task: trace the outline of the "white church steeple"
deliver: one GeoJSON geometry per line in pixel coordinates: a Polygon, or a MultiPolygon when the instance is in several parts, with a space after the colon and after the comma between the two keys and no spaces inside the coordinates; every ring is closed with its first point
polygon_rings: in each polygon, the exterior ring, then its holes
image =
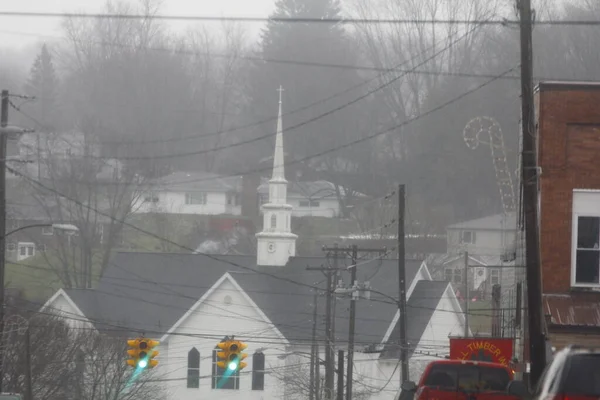
{"type": "Polygon", "coordinates": [[[285,266],[290,258],[295,256],[297,235],[291,233],[291,220],[292,206],[287,203],[287,181],[285,177],[282,123],[282,95],[283,89],[280,85],[279,92],[279,108],[273,165],[272,177],[269,181],[269,202],[262,205],[263,217],[263,231],[256,234],[257,242],[257,265],[272,266],[285,266]]]}

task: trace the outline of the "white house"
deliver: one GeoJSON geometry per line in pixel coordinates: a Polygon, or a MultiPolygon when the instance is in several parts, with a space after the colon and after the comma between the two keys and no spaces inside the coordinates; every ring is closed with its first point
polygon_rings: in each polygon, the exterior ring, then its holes
{"type": "MultiPolygon", "coordinates": [[[[28,133],[21,136],[17,144],[18,156],[13,157],[18,161],[12,161],[10,166],[21,173],[33,177],[54,179],[58,177],[75,176],[82,171],[82,159],[86,176],[92,173],[97,181],[114,181],[122,178],[123,163],[116,159],[100,158],[100,147],[92,136],[87,136],[78,130],[58,133],[28,133]]],[[[18,174],[11,173],[12,178],[18,177],[18,174]]]]}
{"type": "Polygon", "coordinates": [[[149,185],[150,189],[143,194],[133,208],[133,213],[140,213],[159,212],[173,214],[190,214],[217,215],[221,214],[240,215],[241,211],[240,195],[242,181],[240,177],[224,177],[214,174],[202,172],[183,172],[179,171],[164,177],[149,185]]]}
{"type": "Polygon", "coordinates": [[[472,255],[499,256],[509,259],[514,259],[516,235],[517,233],[517,214],[513,212],[506,214],[498,214],[472,220],[466,221],[451,225],[446,228],[447,236],[447,252],[451,254],[458,254],[467,250],[472,255]]]}
{"type": "MultiPolygon", "coordinates": [[[[305,268],[326,266],[331,260],[324,257],[295,257],[296,236],[290,232],[288,221],[292,210],[285,194],[282,131],[278,128],[273,176],[269,183],[269,202],[263,205],[264,221],[263,231],[257,235],[257,256],[121,252],[114,256],[95,289],[61,289],[43,306],[44,310],[59,310],[73,323],[89,322],[99,331],[111,332],[117,326],[135,336],[144,335],[160,340],[159,365],[154,369],[164,386],[167,400],[189,400],[227,395],[224,391],[232,391],[232,397],[254,400],[305,399],[308,381],[311,347],[318,344],[320,359],[324,359],[325,321],[324,277],[322,271],[305,268]],[[246,368],[226,379],[215,363],[215,347],[223,338],[231,336],[248,344],[246,368]]],[[[399,389],[399,346],[397,298],[398,286],[398,261],[390,259],[361,260],[357,268],[357,280],[370,283],[372,291],[369,298],[356,301],[354,393],[376,400],[392,400],[399,389]]],[[[406,260],[405,271],[407,286],[407,334],[410,358],[411,377],[416,380],[427,361],[448,355],[449,337],[464,332],[464,319],[459,303],[449,283],[433,281],[425,262],[406,260]]],[[[349,298],[338,297],[333,308],[335,349],[347,350],[349,327],[349,298]]],[[[337,279],[348,285],[349,273],[340,272],[337,279]]],[[[350,259],[340,259],[340,265],[350,265],[350,259]]]]}
{"type": "MultiPolygon", "coordinates": [[[[334,184],[327,181],[296,181],[288,183],[288,203],[293,207],[292,216],[297,217],[311,216],[332,218],[339,216],[340,210],[340,205],[334,184]]],[[[261,204],[267,201],[269,193],[269,184],[265,179],[258,189],[261,204]]]]}

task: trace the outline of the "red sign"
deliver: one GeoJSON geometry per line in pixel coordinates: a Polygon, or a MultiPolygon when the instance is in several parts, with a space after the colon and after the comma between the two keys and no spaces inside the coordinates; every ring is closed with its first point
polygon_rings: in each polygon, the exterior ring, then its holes
{"type": "Polygon", "coordinates": [[[450,338],[450,358],[461,360],[484,361],[498,363],[508,366],[512,358],[513,352],[513,339],[499,338],[450,338]]]}

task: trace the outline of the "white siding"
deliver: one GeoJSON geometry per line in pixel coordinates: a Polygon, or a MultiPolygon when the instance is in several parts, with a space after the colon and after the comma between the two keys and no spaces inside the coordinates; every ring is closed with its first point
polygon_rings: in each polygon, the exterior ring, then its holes
{"type": "Polygon", "coordinates": [[[186,192],[154,192],[153,196],[158,198],[158,202],[144,202],[146,195],[141,195],[137,203],[133,208],[133,212],[140,213],[159,212],[173,214],[188,214],[211,215],[227,214],[232,215],[241,215],[241,205],[227,205],[227,194],[223,192],[206,192],[206,204],[186,204],[186,192]]]}
{"type": "Polygon", "coordinates": [[[42,308],[42,311],[46,313],[56,313],[59,315],[63,315],[68,326],[78,329],[84,328],[85,329],[91,329],[95,327],[88,321],[86,317],[65,293],[61,288],[42,308]]]}
{"type": "Polygon", "coordinates": [[[501,256],[508,250],[514,247],[516,232],[507,230],[495,230],[447,229],[447,250],[449,254],[457,254],[466,251],[473,255],[501,256]],[[468,244],[464,244],[460,241],[462,233],[466,231],[475,232],[475,239],[474,243],[468,244]]]}
{"type": "Polygon", "coordinates": [[[301,202],[307,202],[309,199],[301,198],[289,198],[289,204],[293,206],[293,210],[292,215],[295,217],[302,217],[307,216],[332,218],[338,216],[340,209],[338,199],[318,199],[319,205],[317,206],[301,206],[301,202]]]}
{"type": "MultiPolygon", "coordinates": [[[[437,360],[449,354],[449,336],[461,336],[464,332],[464,320],[460,309],[450,288],[448,288],[440,300],[432,317],[421,338],[409,338],[409,346],[415,347],[415,351],[409,361],[409,379],[415,382],[419,380],[427,364],[432,361],[437,360]]],[[[370,385],[373,393],[370,400],[393,400],[398,392],[401,369],[396,360],[377,360],[378,354],[370,354],[356,353],[355,358],[355,380],[363,379],[365,385],[370,385]]],[[[360,391],[360,384],[355,383],[355,392],[360,391]]],[[[363,387],[363,391],[368,390],[363,387]]]]}
{"type": "Polygon", "coordinates": [[[265,362],[265,371],[273,371],[286,363],[276,356],[285,353],[285,343],[277,338],[277,332],[269,322],[264,321],[260,314],[229,280],[225,280],[168,338],[166,343],[162,343],[162,352],[159,356],[161,368],[166,377],[175,380],[167,382],[168,400],[192,400],[222,397],[255,400],[280,399],[281,386],[273,374],[265,373],[265,391],[251,391],[252,354],[259,348],[264,346],[265,362]],[[249,347],[244,351],[249,355],[245,361],[249,365],[240,373],[240,390],[211,389],[211,376],[212,370],[212,351],[221,338],[232,335],[247,343],[249,347]],[[194,346],[200,353],[200,388],[187,388],[187,354],[194,346]],[[184,333],[202,333],[197,337],[184,333]]]}

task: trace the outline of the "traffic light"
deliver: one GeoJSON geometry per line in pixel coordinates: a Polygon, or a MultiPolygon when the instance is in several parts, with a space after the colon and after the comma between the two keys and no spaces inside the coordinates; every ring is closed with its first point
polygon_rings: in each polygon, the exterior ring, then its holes
{"type": "Polygon", "coordinates": [[[152,349],[160,343],[156,341],[144,338],[139,338],[126,341],[129,347],[132,347],[127,352],[130,357],[127,361],[128,365],[138,369],[152,368],[158,366],[158,360],[153,359],[160,353],[157,351],[152,349]]]}
{"type": "Polygon", "coordinates": [[[246,344],[240,341],[229,340],[218,343],[217,347],[223,351],[217,352],[217,366],[221,368],[226,369],[233,372],[238,371],[246,367],[248,365],[243,361],[247,356],[247,354],[241,352],[248,346],[246,344]]]}

